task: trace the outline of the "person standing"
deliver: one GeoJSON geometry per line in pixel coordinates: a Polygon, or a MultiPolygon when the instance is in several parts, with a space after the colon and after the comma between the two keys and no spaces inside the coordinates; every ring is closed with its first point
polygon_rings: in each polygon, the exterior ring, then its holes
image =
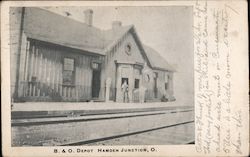
{"type": "Polygon", "coordinates": [[[142,84],[139,88],[139,101],[140,103],[144,103],[145,102],[145,98],[146,86],[145,88],[142,84]]]}
{"type": "Polygon", "coordinates": [[[122,85],[121,88],[122,88],[123,98],[123,102],[127,103],[128,101],[129,103],[128,92],[128,84],[126,80],[125,80],[122,85]]]}

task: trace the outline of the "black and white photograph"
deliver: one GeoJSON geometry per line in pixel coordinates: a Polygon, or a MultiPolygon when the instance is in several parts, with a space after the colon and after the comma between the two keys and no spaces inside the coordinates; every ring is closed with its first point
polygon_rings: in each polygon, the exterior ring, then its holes
{"type": "Polygon", "coordinates": [[[112,145],[179,145],[195,143],[194,112],[194,83],[193,50],[193,7],[185,6],[150,7],[144,6],[133,7],[123,6],[73,6],[54,6],[52,7],[11,7],[9,13],[10,19],[11,103],[11,146],[16,147],[45,146],[112,145]]]}
{"type": "Polygon", "coordinates": [[[1,117],[2,157],[15,157],[94,156],[121,156],[125,157],[150,156],[249,156],[249,46],[248,24],[247,15],[248,9],[246,0],[202,1],[197,0],[181,1],[177,0],[147,1],[81,1],[1,1],[1,117]]]}

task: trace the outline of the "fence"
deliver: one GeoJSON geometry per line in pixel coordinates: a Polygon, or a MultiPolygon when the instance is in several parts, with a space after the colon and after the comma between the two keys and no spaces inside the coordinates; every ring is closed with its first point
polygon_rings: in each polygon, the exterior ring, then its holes
{"type": "MultiPolygon", "coordinates": [[[[90,86],[76,85],[68,85],[60,84],[56,83],[56,84],[44,82],[32,81],[26,82],[22,81],[24,82],[20,82],[20,86],[22,86],[23,92],[22,90],[23,95],[19,97],[18,101],[48,101],[59,102],[63,101],[76,102],[86,102],[90,101],[94,99],[100,101],[104,101],[105,99],[105,94],[106,88],[100,88],[99,91],[99,97],[97,98],[93,98],[92,95],[92,87],[90,86]]],[[[150,101],[159,100],[161,94],[158,91],[158,98],[155,98],[155,95],[153,90],[146,90],[145,93],[145,102],[150,101]]],[[[133,102],[139,102],[139,93],[138,89],[132,91],[132,98],[133,102]]],[[[114,101],[116,100],[116,88],[111,88],[110,91],[110,95],[109,100],[114,101]]]]}

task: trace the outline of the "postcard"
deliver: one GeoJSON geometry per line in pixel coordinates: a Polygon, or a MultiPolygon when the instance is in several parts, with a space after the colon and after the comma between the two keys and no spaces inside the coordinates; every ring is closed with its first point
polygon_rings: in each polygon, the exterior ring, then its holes
{"type": "Polygon", "coordinates": [[[1,63],[2,89],[1,100],[2,118],[3,156],[9,157],[34,156],[185,156],[249,156],[249,107],[248,30],[247,1],[190,1],[5,1],[1,3],[1,63]]]}

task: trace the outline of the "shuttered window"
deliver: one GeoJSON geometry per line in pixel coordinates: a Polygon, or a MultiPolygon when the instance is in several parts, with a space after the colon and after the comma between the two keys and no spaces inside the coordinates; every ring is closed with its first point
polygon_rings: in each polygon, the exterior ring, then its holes
{"type": "Polygon", "coordinates": [[[74,85],[75,72],[75,68],[74,59],[70,58],[64,58],[63,63],[63,84],[66,85],[74,85]]]}

